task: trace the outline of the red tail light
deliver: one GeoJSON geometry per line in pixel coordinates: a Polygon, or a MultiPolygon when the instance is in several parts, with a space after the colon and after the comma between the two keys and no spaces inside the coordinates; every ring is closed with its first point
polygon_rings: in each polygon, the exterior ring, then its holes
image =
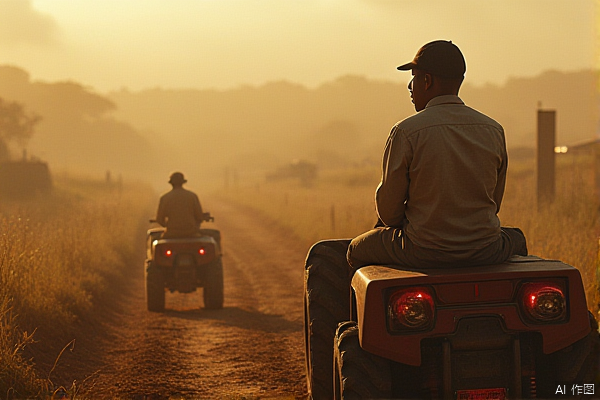
{"type": "Polygon", "coordinates": [[[391,295],[388,304],[388,320],[391,331],[424,330],[433,328],[435,313],[435,306],[433,298],[429,289],[424,287],[417,287],[399,290],[391,295]]]}
{"type": "Polygon", "coordinates": [[[558,322],[566,319],[567,313],[566,297],[562,288],[559,284],[551,282],[531,282],[523,285],[521,289],[521,297],[525,313],[529,318],[535,322],[558,322]]]}
{"type": "Polygon", "coordinates": [[[205,248],[202,248],[198,249],[198,254],[201,255],[205,255],[206,253],[206,252],[205,248]]]}
{"type": "Polygon", "coordinates": [[[173,253],[171,249],[165,249],[164,254],[167,257],[169,257],[173,255],[173,253]]]}

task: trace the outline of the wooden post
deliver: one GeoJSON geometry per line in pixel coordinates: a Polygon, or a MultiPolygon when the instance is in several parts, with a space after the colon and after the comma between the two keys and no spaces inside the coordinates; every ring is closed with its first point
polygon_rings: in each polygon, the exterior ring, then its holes
{"type": "Polygon", "coordinates": [[[228,191],[229,187],[229,184],[230,172],[228,167],[227,166],[224,170],[224,185],[225,191],[228,191]]]}
{"type": "Polygon", "coordinates": [[[544,110],[538,109],[537,122],[537,193],[538,209],[545,204],[553,202],[555,194],[555,148],[556,126],[556,112],[553,110],[544,110]]]}
{"type": "Polygon", "coordinates": [[[598,244],[596,262],[595,268],[596,266],[595,276],[596,280],[595,284],[596,294],[595,301],[598,303],[591,306],[595,306],[599,308],[598,312],[597,313],[597,318],[600,318],[600,303],[598,300],[598,298],[600,290],[600,238],[598,238],[598,244]]]}
{"type": "Polygon", "coordinates": [[[592,144],[593,150],[593,156],[594,162],[593,160],[594,176],[594,195],[597,197],[595,198],[600,200],[600,144],[596,143],[592,144]]]}
{"type": "Polygon", "coordinates": [[[331,229],[334,234],[335,232],[336,227],[335,224],[335,205],[332,205],[331,208],[330,213],[331,229]]]}

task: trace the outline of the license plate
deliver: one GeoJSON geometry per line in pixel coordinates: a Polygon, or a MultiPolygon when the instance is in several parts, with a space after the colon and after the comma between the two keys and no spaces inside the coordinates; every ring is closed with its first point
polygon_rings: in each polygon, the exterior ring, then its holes
{"type": "Polygon", "coordinates": [[[193,264],[193,260],[189,257],[180,257],[178,261],[179,266],[190,266],[193,264]]]}
{"type": "Polygon", "coordinates": [[[506,400],[506,388],[492,388],[490,389],[484,389],[462,390],[457,390],[457,400],[506,400]]]}

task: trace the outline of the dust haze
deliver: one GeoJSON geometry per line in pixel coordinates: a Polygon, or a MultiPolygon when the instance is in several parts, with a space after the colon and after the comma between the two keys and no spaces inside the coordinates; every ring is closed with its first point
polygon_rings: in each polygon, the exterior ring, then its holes
{"type": "MultiPolygon", "coordinates": [[[[460,98],[504,125],[510,160],[526,159],[534,165],[537,109],[557,110],[557,146],[571,146],[599,138],[598,67],[592,47],[598,36],[594,24],[600,10],[592,0],[403,1],[399,0],[276,0],[178,1],[0,0],[0,219],[2,255],[0,262],[0,318],[0,355],[10,354],[13,363],[0,363],[0,389],[4,383],[1,371],[33,370],[28,361],[34,359],[43,386],[65,385],[123,398],[162,398],[210,393],[224,398],[306,396],[303,333],[304,264],[308,247],[317,240],[354,236],[374,226],[373,195],[384,145],[393,124],[415,113],[407,87],[411,73],[396,71],[396,66],[411,59],[422,44],[434,39],[452,39],[464,52],[468,66],[460,98]],[[169,292],[167,313],[148,313],[145,298],[146,230],[156,208],[156,193],[169,190],[168,176],[181,170],[224,237],[225,309],[217,312],[201,309],[199,298],[169,292]],[[299,166],[308,182],[318,173],[322,178],[313,185],[266,184],[267,179],[284,175],[299,166]],[[29,182],[26,193],[42,194],[34,201],[2,199],[13,182],[29,182]],[[61,185],[49,196],[52,178],[61,185]],[[76,352],[64,345],[77,338],[76,352]],[[36,343],[22,342],[33,331],[36,343]],[[104,184],[109,177],[125,185],[104,184]],[[25,164],[24,174],[12,173],[25,164]],[[232,185],[237,190],[215,191],[232,185]]],[[[597,313],[598,297],[596,271],[598,206],[588,154],[564,159],[558,172],[556,204],[536,214],[534,169],[523,168],[508,179],[502,221],[527,231],[531,253],[585,267],[589,302],[597,313]]]]}
{"type": "Polygon", "coordinates": [[[396,71],[395,66],[408,60],[423,43],[437,38],[453,39],[462,49],[469,65],[461,96],[467,104],[495,118],[505,127],[509,150],[516,154],[530,154],[535,145],[535,117],[538,107],[557,110],[557,145],[566,146],[596,138],[598,130],[597,70],[594,55],[597,9],[592,1],[557,2],[509,0],[482,4],[468,0],[455,1],[452,6],[428,0],[416,5],[403,1],[371,0],[310,0],[300,3],[273,0],[216,2],[187,0],[172,3],[138,1],[108,2],[53,0],[0,0],[0,99],[19,103],[28,114],[41,117],[28,143],[9,143],[13,158],[28,157],[46,161],[53,172],[69,171],[99,177],[110,176],[149,181],[158,189],[168,189],[167,176],[176,169],[186,173],[191,189],[220,187],[233,179],[240,185],[255,185],[280,168],[300,159],[315,164],[319,170],[378,165],[386,138],[393,123],[415,113],[406,87],[411,74],[396,71]]]}
{"type": "MultiPolygon", "coordinates": [[[[113,176],[147,180],[161,189],[170,171],[182,170],[189,176],[190,186],[221,187],[229,175],[234,175],[240,184],[252,185],[262,182],[268,173],[295,160],[305,160],[316,164],[319,169],[327,169],[378,165],[387,134],[394,123],[414,113],[405,82],[409,78],[399,73],[398,81],[379,81],[348,75],[312,88],[284,81],[271,82],[260,86],[241,86],[231,90],[153,89],[137,91],[122,90],[101,94],[79,82],[45,82],[32,80],[27,70],[13,66],[0,66],[0,98],[22,104],[27,111],[42,117],[26,147],[28,155],[47,161],[53,171],[73,171],[102,177],[108,170],[113,176]]],[[[595,137],[598,105],[595,91],[596,77],[592,70],[570,72],[549,71],[534,77],[509,79],[503,86],[475,86],[465,83],[460,94],[467,104],[494,117],[505,127],[509,151],[517,149],[533,149],[535,145],[536,111],[539,107],[558,110],[557,145],[572,145],[595,137]]],[[[23,149],[13,149],[13,156],[20,157],[23,149]]]]}

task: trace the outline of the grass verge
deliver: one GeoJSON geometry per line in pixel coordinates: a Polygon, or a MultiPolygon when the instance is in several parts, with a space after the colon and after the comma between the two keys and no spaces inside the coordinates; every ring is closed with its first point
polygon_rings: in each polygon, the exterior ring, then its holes
{"type": "Polygon", "coordinates": [[[21,201],[1,201],[0,206],[0,307],[0,398],[12,399],[27,398],[44,398],[56,388],[53,380],[54,362],[60,363],[59,355],[70,343],[74,334],[93,319],[93,309],[109,297],[112,284],[124,278],[130,269],[128,264],[138,249],[135,243],[139,238],[140,223],[149,215],[150,201],[155,198],[151,188],[141,184],[108,185],[104,182],[63,176],[57,179],[52,195],[21,201]],[[38,359],[45,360],[46,366],[39,365],[38,359]],[[30,351],[34,342],[36,351],[30,351]]]}
{"type": "MultiPolygon", "coordinates": [[[[529,252],[542,257],[561,260],[576,267],[582,272],[589,308],[594,312],[598,311],[598,290],[597,275],[600,228],[598,211],[600,205],[599,192],[595,185],[594,161],[592,155],[567,154],[557,157],[556,178],[556,195],[553,202],[542,206],[538,206],[536,193],[537,183],[534,160],[521,160],[511,163],[500,217],[503,225],[520,227],[527,237],[529,252]]],[[[374,192],[380,177],[378,168],[356,170],[324,171],[311,187],[303,187],[297,181],[255,182],[217,193],[223,199],[252,207],[266,216],[292,229],[308,246],[321,239],[354,237],[372,228],[375,222],[374,192]]]]}

